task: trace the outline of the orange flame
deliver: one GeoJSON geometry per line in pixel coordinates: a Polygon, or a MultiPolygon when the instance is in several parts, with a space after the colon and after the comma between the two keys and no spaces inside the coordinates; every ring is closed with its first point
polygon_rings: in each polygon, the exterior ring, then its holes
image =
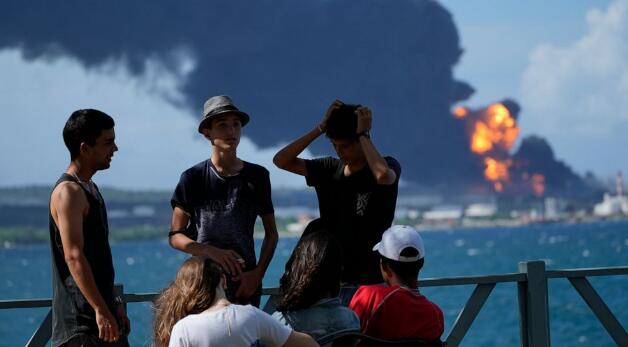
{"type": "Polygon", "coordinates": [[[516,126],[516,121],[506,106],[500,103],[490,104],[483,112],[474,112],[471,114],[467,108],[461,107],[455,108],[453,113],[456,118],[461,119],[465,118],[470,132],[470,147],[472,152],[480,156],[484,159],[485,168],[484,175],[487,180],[493,183],[494,190],[501,193],[504,189],[506,184],[510,182],[510,176],[509,169],[512,163],[510,159],[502,160],[498,158],[510,158],[508,151],[512,148],[521,130],[516,126]]]}
{"type": "Polygon", "coordinates": [[[473,133],[471,137],[471,149],[474,153],[483,154],[495,148],[498,148],[507,151],[511,149],[519,134],[519,128],[517,128],[515,119],[511,115],[508,109],[502,103],[497,103],[489,106],[481,119],[476,120],[473,133]]]}
{"type": "Polygon", "coordinates": [[[463,107],[456,107],[453,112],[453,115],[457,118],[462,119],[460,118],[465,118],[468,114],[469,113],[467,109],[463,107]]]}
{"type": "Polygon", "coordinates": [[[500,161],[493,158],[488,157],[484,159],[486,167],[484,173],[486,178],[491,181],[505,181],[509,180],[510,175],[509,174],[509,170],[510,161],[500,161]]]}
{"type": "Polygon", "coordinates": [[[475,130],[472,136],[471,141],[471,150],[475,153],[479,154],[483,154],[493,149],[493,142],[491,139],[491,130],[487,127],[485,123],[478,121],[475,125],[475,130]]]}
{"type": "Polygon", "coordinates": [[[502,183],[500,182],[496,182],[493,184],[495,191],[499,192],[503,192],[503,190],[504,188],[502,183]]]}

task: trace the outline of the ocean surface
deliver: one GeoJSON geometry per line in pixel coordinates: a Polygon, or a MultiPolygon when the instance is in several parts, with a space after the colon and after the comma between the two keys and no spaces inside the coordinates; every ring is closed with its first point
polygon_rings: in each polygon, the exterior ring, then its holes
{"type": "MultiPolygon", "coordinates": [[[[584,224],[551,224],[509,228],[490,228],[423,232],[427,255],[424,269],[420,276],[424,278],[511,273],[517,272],[520,261],[543,259],[549,269],[584,268],[628,265],[628,221],[584,224]]],[[[158,291],[171,281],[185,255],[170,248],[165,239],[112,243],[117,282],[124,283],[125,292],[143,293],[158,291]]],[[[550,279],[549,284],[550,328],[552,346],[615,346],[612,340],[579,295],[566,279],[550,279]]],[[[0,300],[39,298],[51,297],[50,253],[48,244],[9,246],[0,249],[0,300]]],[[[498,284],[462,342],[461,346],[520,346],[516,284],[498,284]]],[[[0,310],[0,346],[23,346],[43,319],[48,309],[22,309],[18,310],[0,310]]],[[[628,276],[590,277],[592,284],[624,327],[628,327],[628,276]]],[[[442,307],[445,314],[446,335],[474,287],[472,286],[422,288],[422,293],[442,307]]],[[[132,323],[131,346],[150,346],[152,315],[150,304],[146,303],[129,304],[129,315],[132,323]]],[[[276,288],[286,261],[298,238],[285,237],[280,239],[275,255],[264,281],[264,286],[276,288]]],[[[257,240],[258,253],[261,242],[257,240]]]]}

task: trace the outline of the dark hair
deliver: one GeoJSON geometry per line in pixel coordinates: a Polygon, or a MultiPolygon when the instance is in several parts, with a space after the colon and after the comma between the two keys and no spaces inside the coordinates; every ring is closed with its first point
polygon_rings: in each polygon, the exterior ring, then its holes
{"type": "MultiPolygon", "coordinates": [[[[419,272],[422,268],[424,264],[424,257],[418,260],[413,262],[402,262],[390,259],[380,255],[380,258],[383,266],[386,266],[399,277],[404,284],[410,286],[417,280],[419,272]]],[[[414,257],[418,255],[418,251],[412,247],[407,247],[402,250],[400,255],[407,257],[414,257]]]]}
{"type": "Polygon", "coordinates": [[[186,260],[181,266],[177,273],[174,281],[160,293],[155,302],[154,339],[156,346],[163,347],[168,346],[172,329],[175,323],[181,319],[191,314],[198,314],[212,306],[216,296],[216,289],[220,283],[223,271],[220,266],[209,259],[195,256],[186,260]]]}
{"type": "Polygon", "coordinates": [[[342,252],[340,244],[332,235],[325,231],[316,231],[302,237],[286,265],[285,272],[280,281],[280,289],[284,295],[277,306],[277,310],[282,312],[298,310],[309,307],[321,299],[329,297],[335,297],[339,294],[342,268],[342,252]]]}
{"type": "Polygon", "coordinates": [[[103,112],[93,109],[82,109],[73,112],[67,121],[63,130],[63,137],[65,144],[69,151],[72,160],[76,159],[80,153],[80,146],[83,142],[93,146],[97,139],[101,134],[103,130],[112,129],[115,124],[113,119],[108,115],[103,112]]]}
{"type": "Polygon", "coordinates": [[[361,105],[344,104],[333,111],[330,115],[326,125],[326,136],[331,139],[344,139],[357,140],[358,138],[356,133],[357,125],[357,116],[355,112],[361,105]]]}

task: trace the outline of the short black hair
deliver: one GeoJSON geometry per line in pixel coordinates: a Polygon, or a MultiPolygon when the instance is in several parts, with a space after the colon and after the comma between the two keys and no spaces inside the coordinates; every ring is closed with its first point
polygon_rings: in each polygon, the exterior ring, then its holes
{"type": "Polygon", "coordinates": [[[357,128],[357,114],[354,112],[362,105],[347,104],[343,104],[339,107],[331,112],[326,125],[326,136],[331,139],[348,139],[358,141],[358,136],[356,132],[357,128]]]}
{"type": "MultiPolygon", "coordinates": [[[[421,270],[424,264],[424,257],[418,260],[413,262],[402,262],[390,259],[380,255],[382,265],[387,265],[388,268],[401,278],[401,281],[405,284],[409,285],[418,278],[419,271],[421,270]]],[[[418,255],[418,250],[412,247],[407,247],[402,250],[400,255],[406,257],[414,257],[418,255]]]]}
{"type": "Polygon", "coordinates": [[[63,130],[63,136],[64,142],[70,153],[72,161],[80,155],[80,144],[84,142],[90,145],[94,145],[97,138],[101,135],[102,131],[112,129],[115,124],[113,118],[101,111],[93,109],[81,109],[72,113],[66,123],[63,130]]]}

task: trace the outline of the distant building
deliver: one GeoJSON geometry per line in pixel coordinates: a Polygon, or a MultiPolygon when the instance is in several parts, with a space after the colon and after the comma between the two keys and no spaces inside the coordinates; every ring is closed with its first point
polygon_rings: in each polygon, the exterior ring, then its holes
{"type": "Polygon", "coordinates": [[[438,222],[445,221],[459,221],[463,214],[463,211],[461,207],[449,206],[441,206],[433,209],[429,211],[424,212],[423,217],[424,221],[438,222]]]}
{"type": "Polygon", "coordinates": [[[551,197],[546,197],[544,200],[544,218],[547,220],[554,220],[559,218],[562,212],[564,203],[557,198],[551,197]]]}
{"type": "Polygon", "coordinates": [[[624,196],[619,196],[617,195],[613,196],[609,195],[611,194],[605,193],[602,202],[595,205],[593,212],[595,216],[602,217],[606,217],[623,214],[628,216],[628,199],[624,196]]]}
{"type": "Polygon", "coordinates": [[[473,203],[468,206],[465,211],[465,216],[469,218],[488,218],[494,216],[497,212],[497,205],[493,203],[473,203]]]}
{"type": "Polygon", "coordinates": [[[604,193],[603,201],[595,205],[593,212],[595,216],[602,217],[606,217],[618,215],[628,215],[628,199],[623,193],[623,179],[622,174],[623,173],[619,172],[616,178],[616,195],[613,196],[608,193],[604,193]]]}

